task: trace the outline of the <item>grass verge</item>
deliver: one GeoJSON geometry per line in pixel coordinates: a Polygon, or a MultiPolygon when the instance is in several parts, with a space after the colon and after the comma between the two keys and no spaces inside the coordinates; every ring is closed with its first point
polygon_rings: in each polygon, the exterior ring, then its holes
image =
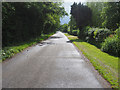
{"type": "Polygon", "coordinates": [[[1,57],[0,62],[4,61],[6,59],[11,57],[15,54],[19,52],[20,52],[26,48],[35,44],[50,37],[53,33],[50,34],[46,35],[48,34],[44,35],[41,35],[40,37],[33,39],[29,40],[31,41],[19,43],[18,45],[10,46],[2,48],[2,50],[0,50],[1,52],[0,51],[2,58],[1,57]]]}
{"type": "Polygon", "coordinates": [[[90,43],[85,42],[79,39],[75,36],[69,35],[70,34],[65,34],[68,38],[70,40],[75,44],[80,51],[82,51],[82,52],[90,61],[98,72],[111,84],[112,88],[118,88],[118,68],[119,68],[120,71],[120,67],[118,67],[118,61],[119,58],[117,57],[115,57],[103,52],[95,46],[90,44],[90,43]]]}

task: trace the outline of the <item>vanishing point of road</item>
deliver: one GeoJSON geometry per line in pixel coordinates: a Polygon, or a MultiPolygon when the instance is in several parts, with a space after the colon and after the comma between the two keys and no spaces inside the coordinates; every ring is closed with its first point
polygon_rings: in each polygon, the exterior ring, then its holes
{"type": "Polygon", "coordinates": [[[83,56],[69,40],[63,33],[58,31],[57,33],[53,35],[48,39],[26,49],[20,53],[17,54],[10,59],[7,60],[2,63],[2,88],[110,88],[109,84],[98,74],[96,70],[94,70],[93,66],[86,61],[83,57],[83,56]]]}

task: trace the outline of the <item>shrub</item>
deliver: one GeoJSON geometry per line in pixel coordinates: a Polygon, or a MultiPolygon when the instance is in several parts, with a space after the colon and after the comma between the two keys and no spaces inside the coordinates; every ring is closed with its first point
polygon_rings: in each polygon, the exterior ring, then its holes
{"type": "Polygon", "coordinates": [[[117,28],[115,32],[119,39],[120,37],[120,26],[118,29],[117,28]]]}
{"type": "Polygon", "coordinates": [[[79,31],[78,36],[78,38],[83,39],[85,39],[86,36],[88,36],[88,32],[89,28],[92,28],[89,26],[87,26],[83,28],[82,31],[79,31]]]}
{"type": "Polygon", "coordinates": [[[111,34],[111,31],[109,29],[106,29],[106,28],[104,29],[104,28],[102,28],[97,30],[97,33],[96,34],[94,33],[94,34],[96,41],[103,42],[104,40],[107,37],[111,34]],[[95,35],[96,35],[96,36],[95,35]]]}
{"type": "Polygon", "coordinates": [[[67,33],[70,34],[70,30],[71,29],[67,30],[67,33]]]}
{"type": "Polygon", "coordinates": [[[104,28],[89,28],[88,33],[89,41],[93,41],[94,40],[96,42],[103,42],[105,38],[109,36],[111,33],[112,32],[108,29],[104,28]]]}
{"type": "Polygon", "coordinates": [[[75,30],[68,30],[68,34],[70,34],[76,36],[78,35],[79,29],[75,30]]]}
{"type": "Polygon", "coordinates": [[[120,52],[120,40],[117,35],[112,36],[114,37],[109,37],[104,40],[106,41],[102,43],[102,45],[101,50],[115,56],[119,56],[120,58],[120,55],[117,53],[120,52]]]}
{"type": "Polygon", "coordinates": [[[95,38],[93,38],[94,36],[94,31],[97,29],[93,28],[89,28],[88,33],[88,40],[91,41],[95,38]]]}
{"type": "Polygon", "coordinates": [[[72,35],[77,36],[78,35],[78,31],[80,30],[72,30],[72,35]]]}

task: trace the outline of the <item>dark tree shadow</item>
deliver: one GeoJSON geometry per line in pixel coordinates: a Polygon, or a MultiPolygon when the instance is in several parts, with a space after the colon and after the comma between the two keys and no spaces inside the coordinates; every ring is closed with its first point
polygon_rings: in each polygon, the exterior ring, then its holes
{"type": "Polygon", "coordinates": [[[63,37],[55,36],[51,36],[50,39],[56,39],[61,38],[63,37]]]}
{"type": "Polygon", "coordinates": [[[70,39],[72,40],[66,41],[66,43],[78,42],[85,42],[83,40],[77,39],[72,39],[74,40],[70,39]]]}

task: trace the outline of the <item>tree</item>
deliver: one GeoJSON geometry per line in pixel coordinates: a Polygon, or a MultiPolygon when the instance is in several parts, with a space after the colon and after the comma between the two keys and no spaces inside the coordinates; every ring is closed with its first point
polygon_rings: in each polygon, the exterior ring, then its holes
{"type": "Polygon", "coordinates": [[[101,16],[104,21],[103,20],[102,26],[110,29],[113,30],[117,29],[120,25],[120,2],[108,2],[104,4],[106,5],[105,6],[102,11],[101,16]]]}
{"type": "Polygon", "coordinates": [[[80,33],[81,35],[79,36],[82,36],[83,30],[82,29],[90,23],[92,15],[91,9],[84,5],[80,3],[79,4],[75,3],[71,6],[71,13],[76,22],[78,29],[79,27],[80,33]]]}
{"type": "Polygon", "coordinates": [[[92,10],[92,21],[91,19],[92,23],[91,21],[91,26],[96,27],[102,27],[102,23],[103,21],[101,17],[100,18],[102,10],[104,7],[104,2],[87,2],[87,6],[92,10]]]}
{"type": "Polygon", "coordinates": [[[77,29],[76,22],[74,18],[73,17],[72,15],[70,18],[69,24],[70,28],[70,33],[72,33],[72,29],[73,30],[77,29]]]}
{"type": "Polygon", "coordinates": [[[62,6],[61,8],[61,3],[45,2],[8,2],[3,2],[2,5],[2,16],[3,14],[2,28],[3,32],[2,30],[3,41],[2,39],[3,46],[8,46],[9,44],[13,45],[17,43],[24,42],[22,41],[27,41],[33,38],[35,38],[41,36],[41,34],[47,34],[53,32],[57,31],[56,30],[60,25],[60,17],[67,15],[67,14],[62,6]]]}
{"type": "Polygon", "coordinates": [[[59,29],[64,32],[67,32],[68,28],[68,24],[64,24],[62,25],[61,25],[59,29]]]}

